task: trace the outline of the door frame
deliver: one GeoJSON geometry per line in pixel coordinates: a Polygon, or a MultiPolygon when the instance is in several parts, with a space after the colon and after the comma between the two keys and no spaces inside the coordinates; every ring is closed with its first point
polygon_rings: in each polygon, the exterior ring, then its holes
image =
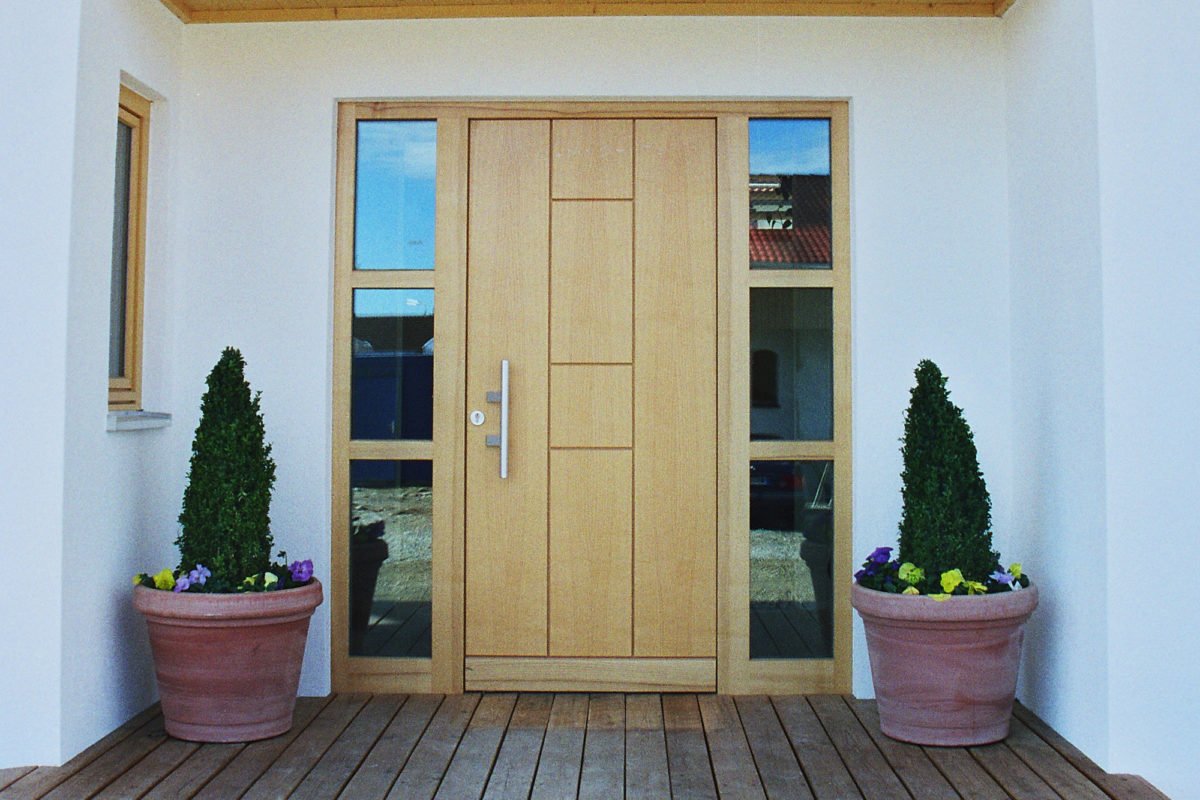
{"type": "Polygon", "coordinates": [[[511,98],[490,100],[341,101],[337,112],[333,292],[331,519],[331,678],[334,691],[461,693],[464,689],[467,207],[469,123],[471,119],[687,118],[702,117],[717,120],[717,690],[722,693],[849,692],[851,665],[850,559],[851,555],[851,445],[849,137],[848,100],[648,100],[576,101],[511,98]],[[749,660],[749,537],[735,532],[749,530],[749,462],[764,459],[832,459],[838,496],[834,526],[834,658],[815,660],[749,660]],[[350,657],[345,645],[349,634],[349,460],[431,459],[433,463],[432,658],[424,659],[350,657]],[[748,229],[734,222],[747,212],[743,187],[749,173],[747,120],[750,116],[830,119],[834,266],[829,270],[750,271],[748,229]],[[749,304],[750,288],[832,288],[834,301],[834,440],[829,442],[750,442],[749,353],[749,304]],[[353,290],[365,288],[433,289],[437,300],[432,441],[350,441],[349,436],[353,290]],[[433,120],[437,123],[435,269],[431,271],[354,271],[354,204],[357,124],[358,120],[433,120]]]}

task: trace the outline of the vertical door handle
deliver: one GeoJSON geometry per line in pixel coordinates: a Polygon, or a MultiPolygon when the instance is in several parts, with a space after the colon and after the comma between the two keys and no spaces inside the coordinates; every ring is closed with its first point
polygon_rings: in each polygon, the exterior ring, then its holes
{"type": "Polygon", "coordinates": [[[499,477],[507,480],[508,472],[509,428],[509,360],[501,360],[501,387],[499,392],[487,391],[487,402],[500,404],[500,433],[498,437],[490,435],[486,437],[485,442],[487,446],[498,446],[500,450],[499,457],[499,477]]]}

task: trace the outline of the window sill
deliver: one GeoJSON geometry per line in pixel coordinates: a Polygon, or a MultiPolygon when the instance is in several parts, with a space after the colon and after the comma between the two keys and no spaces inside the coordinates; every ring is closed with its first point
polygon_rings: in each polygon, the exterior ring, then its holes
{"type": "Polygon", "coordinates": [[[118,432],[165,428],[171,425],[172,415],[168,413],[141,411],[109,411],[107,417],[107,423],[106,430],[110,432],[118,432]]]}

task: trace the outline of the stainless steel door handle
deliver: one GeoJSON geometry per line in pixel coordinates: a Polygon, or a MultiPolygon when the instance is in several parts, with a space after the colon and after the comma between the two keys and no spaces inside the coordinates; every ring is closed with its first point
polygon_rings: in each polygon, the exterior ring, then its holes
{"type": "Polygon", "coordinates": [[[486,445],[490,447],[499,447],[499,477],[507,480],[508,472],[509,428],[509,407],[510,403],[509,382],[509,360],[501,360],[501,387],[499,392],[487,391],[487,402],[500,404],[500,433],[498,437],[494,435],[488,435],[485,440],[486,445]]]}

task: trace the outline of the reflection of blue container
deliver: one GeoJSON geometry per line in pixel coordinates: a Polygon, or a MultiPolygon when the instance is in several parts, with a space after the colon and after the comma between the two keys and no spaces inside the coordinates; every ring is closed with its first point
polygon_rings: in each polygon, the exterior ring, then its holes
{"type": "MultiPolygon", "coordinates": [[[[351,438],[371,440],[431,440],[433,412],[433,354],[414,352],[376,352],[355,353],[352,364],[351,399],[351,438]]],[[[427,486],[431,484],[431,463],[427,461],[355,461],[352,468],[351,481],[354,486],[385,485],[427,486]]]]}

